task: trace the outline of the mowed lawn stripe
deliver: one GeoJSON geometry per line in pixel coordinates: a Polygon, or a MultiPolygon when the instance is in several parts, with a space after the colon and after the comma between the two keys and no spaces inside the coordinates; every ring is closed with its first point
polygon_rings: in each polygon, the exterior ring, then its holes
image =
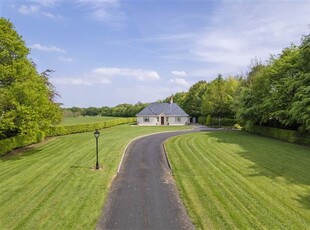
{"type": "MultiPolygon", "coordinates": [[[[205,186],[212,185],[213,190],[217,192],[218,198],[221,202],[225,209],[231,216],[231,217],[238,226],[246,227],[247,226],[254,221],[258,221],[257,220],[254,215],[251,214],[248,210],[248,206],[254,206],[254,203],[244,204],[239,201],[238,195],[241,194],[249,196],[247,193],[247,188],[240,186],[236,183],[238,179],[233,173],[232,167],[227,160],[220,160],[217,154],[210,154],[209,159],[203,154],[201,154],[201,150],[197,148],[199,145],[194,145],[193,151],[200,154],[192,154],[196,157],[199,156],[199,162],[201,162],[202,166],[207,163],[214,169],[215,173],[209,174],[207,171],[206,176],[201,178],[202,182],[205,186]],[[211,176],[211,180],[221,182],[215,184],[210,181],[205,183],[204,178],[208,177],[211,176]],[[240,208],[238,215],[236,213],[229,211],[235,209],[236,205],[240,208]],[[251,221],[247,219],[243,218],[238,218],[241,214],[245,216],[251,216],[251,221]],[[222,185],[221,181],[226,181],[230,183],[225,186],[222,185]],[[239,191],[235,193],[230,193],[232,189],[239,191]],[[232,198],[235,202],[230,202],[232,198]],[[225,195],[229,194],[229,196],[225,195]]],[[[227,152],[227,148],[217,148],[219,152],[227,152]]],[[[226,154],[226,157],[230,158],[230,154],[226,154]]],[[[234,161],[234,158],[230,159],[234,161]]],[[[233,227],[230,224],[229,227],[233,227]]]]}
{"type": "Polygon", "coordinates": [[[175,177],[185,204],[196,227],[207,229],[237,228],[245,228],[264,229],[277,228],[306,229],[310,224],[310,206],[309,202],[310,184],[310,166],[309,162],[310,154],[310,149],[306,147],[290,144],[241,132],[209,132],[184,135],[172,138],[166,143],[169,158],[173,168],[173,173],[175,177]],[[295,153],[298,157],[296,161],[292,160],[295,153]],[[205,203],[209,196],[210,204],[205,203]],[[306,178],[301,179],[299,173],[306,178]],[[275,153],[277,157],[272,157],[275,153]],[[287,168],[286,172],[283,167],[287,168]]]}
{"type": "MultiPolygon", "coordinates": [[[[249,222],[245,219],[241,219],[236,215],[232,212],[228,211],[235,208],[235,204],[233,205],[224,195],[231,192],[229,190],[222,187],[220,181],[227,178],[229,174],[224,175],[221,170],[218,166],[222,168],[223,164],[215,165],[212,163],[212,159],[210,160],[201,155],[193,154],[187,154],[189,162],[194,158],[196,158],[196,163],[202,165],[202,166],[208,164],[217,172],[209,175],[208,170],[203,167],[198,167],[204,170],[198,174],[203,176],[196,176],[195,178],[198,180],[202,187],[206,188],[209,187],[212,192],[212,196],[215,196],[215,198],[211,197],[212,201],[216,203],[216,208],[213,210],[218,210],[220,213],[214,213],[213,217],[219,219],[220,216],[224,216],[220,222],[225,225],[221,226],[227,229],[231,228],[235,228],[234,223],[235,221],[240,226],[246,226],[249,222]],[[220,183],[213,184],[212,181],[217,181],[220,183]],[[225,190],[218,189],[220,187],[225,190]],[[229,221],[227,220],[229,216],[229,221]]],[[[191,153],[197,152],[197,145],[193,145],[191,149],[191,153]]],[[[251,214],[244,209],[246,215],[251,214]]],[[[186,139],[182,141],[186,143],[186,139]]],[[[236,189],[240,189],[240,187],[236,187],[236,189]]],[[[214,154],[210,156],[215,156],[214,154]]],[[[192,138],[193,140],[196,138],[192,138]]],[[[253,218],[252,221],[253,223],[253,218]]]]}
{"type": "Polygon", "coordinates": [[[132,127],[128,125],[124,125],[102,130],[99,139],[99,162],[104,168],[98,171],[91,169],[95,164],[95,139],[92,132],[58,137],[27,152],[0,158],[1,177],[0,184],[0,229],[94,229],[106,198],[111,181],[116,173],[118,165],[125,147],[130,140],[138,136],[150,133],[164,131],[180,130],[187,127],[132,127]]]}

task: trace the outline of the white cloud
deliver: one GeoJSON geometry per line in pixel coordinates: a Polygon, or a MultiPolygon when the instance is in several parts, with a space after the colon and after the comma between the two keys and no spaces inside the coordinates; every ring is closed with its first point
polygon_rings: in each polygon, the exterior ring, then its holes
{"type": "Polygon", "coordinates": [[[99,21],[108,25],[118,28],[122,27],[124,22],[126,18],[124,13],[120,10],[120,7],[119,0],[80,0],[78,1],[81,7],[85,8],[85,10],[89,12],[88,13],[90,18],[96,21],[99,21]]]}
{"type": "Polygon", "coordinates": [[[177,77],[186,77],[187,75],[185,71],[171,71],[171,74],[177,77]]]}
{"type": "Polygon", "coordinates": [[[73,63],[74,61],[72,58],[68,57],[63,57],[61,56],[57,59],[63,62],[73,63]]]}
{"type": "Polygon", "coordinates": [[[56,8],[57,4],[61,2],[60,0],[29,0],[27,1],[31,3],[29,5],[25,5],[25,4],[19,6],[18,8],[18,12],[25,15],[32,15],[43,16],[47,18],[54,19],[58,19],[62,18],[62,16],[58,14],[54,14],[50,12],[46,11],[46,9],[56,8]]]}
{"type": "Polygon", "coordinates": [[[103,85],[112,83],[112,79],[116,80],[116,78],[122,81],[125,79],[120,79],[118,78],[125,77],[133,78],[139,81],[149,81],[161,79],[158,73],[154,71],[140,69],[118,68],[103,68],[98,68],[94,69],[87,73],[85,73],[81,76],[73,77],[61,77],[53,78],[52,80],[55,84],[66,85],[84,85],[88,86],[95,85],[103,85]]]}
{"type": "Polygon", "coordinates": [[[35,14],[39,12],[40,8],[40,6],[38,5],[22,5],[18,8],[18,12],[21,12],[19,13],[27,15],[31,14],[35,14]]]}
{"type": "Polygon", "coordinates": [[[97,68],[92,71],[93,74],[95,74],[106,77],[115,77],[117,76],[132,77],[138,80],[142,81],[155,80],[159,80],[160,78],[159,74],[155,71],[139,69],[121,68],[108,68],[104,67],[102,68],[97,68]]]}
{"type": "Polygon", "coordinates": [[[55,52],[64,53],[67,52],[63,49],[59,48],[55,46],[49,46],[51,47],[45,46],[37,43],[32,45],[31,44],[30,48],[42,51],[49,52],[55,52]]]}
{"type": "Polygon", "coordinates": [[[56,78],[52,78],[51,80],[54,84],[65,85],[78,85],[91,86],[97,84],[108,84],[112,82],[108,79],[95,79],[87,77],[58,77],[56,78]]]}
{"type": "Polygon", "coordinates": [[[41,12],[41,16],[42,15],[48,18],[53,19],[60,19],[63,17],[61,15],[57,14],[53,14],[49,12],[41,12]]]}
{"type": "Polygon", "coordinates": [[[56,4],[60,2],[60,0],[28,0],[31,2],[35,2],[33,3],[39,4],[46,7],[54,7],[56,4]]]}
{"type": "Polygon", "coordinates": [[[180,78],[176,78],[174,79],[170,79],[170,81],[169,81],[172,85],[186,87],[188,87],[192,84],[190,83],[184,79],[180,78]]]}
{"type": "MultiPolygon", "coordinates": [[[[191,54],[210,64],[221,65],[224,71],[233,72],[241,69],[245,69],[252,59],[256,58],[264,60],[268,59],[270,54],[275,54],[280,53],[283,48],[290,45],[291,42],[298,43],[303,32],[307,32],[307,25],[310,21],[304,21],[310,14],[310,1],[297,1],[292,4],[290,1],[257,1],[245,4],[245,1],[229,1],[223,4],[213,12],[212,25],[195,38],[194,43],[194,47],[191,47],[191,54]],[[228,65],[231,69],[226,68],[228,65]]],[[[223,71],[218,68],[219,73],[223,71]]]]}

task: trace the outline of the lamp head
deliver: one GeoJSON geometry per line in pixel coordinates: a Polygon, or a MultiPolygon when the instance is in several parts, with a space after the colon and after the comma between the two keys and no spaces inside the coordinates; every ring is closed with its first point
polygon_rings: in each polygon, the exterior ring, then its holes
{"type": "Polygon", "coordinates": [[[100,134],[100,133],[97,128],[94,133],[95,138],[98,138],[100,134]]]}

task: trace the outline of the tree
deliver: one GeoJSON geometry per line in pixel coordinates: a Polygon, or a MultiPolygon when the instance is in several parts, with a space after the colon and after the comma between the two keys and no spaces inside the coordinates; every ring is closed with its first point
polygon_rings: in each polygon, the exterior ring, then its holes
{"type": "Polygon", "coordinates": [[[197,117],[201,115],[201,110],[202,98],[206,90],[207,90],[208,84],[206,81],[200,81],[191,86],[185,98],[184,104],[183,109],[184,107],[185,112],[191,116],[197,117]]]}
{"type": "Polygon", "coordinates": [[[46,131],[51,125],[61,120],[61,111],[58,104],[53,101],[56,94],[54,87],[48,81],[48,71],[40,75],[37,71],[31,60],[28,59],[29,50],[26,46],[20,35],[16,32],[12,23],[8,19],[0,18],[0,139],[6,138],[12,136],[26,134],[35,134],[42,131],[46,131]]]}
{"type": "Polygon", "coordinates": [[[219,76],[209,84],[206,91],[204,92],[202,102],[201,108],[202,114],[207,115],[225,117],[234,117],[234,112],[232,108],[232,103],[236,92],[239,85],[239,79],[232,77],[226,78],[228,79],[223,79],[221,75],[217,75],[219,76]]]}

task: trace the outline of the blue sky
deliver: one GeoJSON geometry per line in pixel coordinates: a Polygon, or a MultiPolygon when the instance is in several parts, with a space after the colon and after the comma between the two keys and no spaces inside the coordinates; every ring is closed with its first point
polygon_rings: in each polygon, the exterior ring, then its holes
{"type": "Polygon", "coordinates": [[[220,72],[223,76],[245,73],[252,59],[267,60],[271,54],[277,54],[292,43],[299,44],[302,35],[309,33],[310,17],[310,0],[273,0],[254,0],[250,1],[232,0],[215,1],[209,0],[0,0],[0,15],[11,20],[31,51],[30,57],[37,65],[40,72],[46,69],[55,70],[50,80],[56,87],[61,96],[58,101],[63,103],[65,107],[112,106],[122,103],[150,102],[165,98],[173,93],[187,90],[194,83],[200,80],[212,81],[220,72]]]}

